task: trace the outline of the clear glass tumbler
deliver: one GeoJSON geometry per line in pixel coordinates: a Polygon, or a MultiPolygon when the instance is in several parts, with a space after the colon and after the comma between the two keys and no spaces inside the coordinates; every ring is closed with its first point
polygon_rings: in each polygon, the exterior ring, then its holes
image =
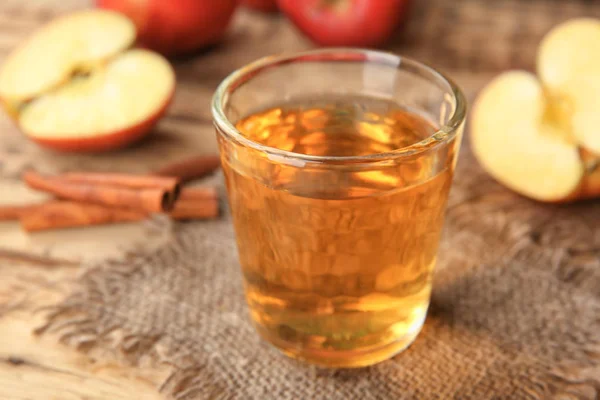
{"type": "Polygon", "coordinates": [[[403,350],[415,339],[425,319],[430,300],[432,277],[448,195],[459,150],[466,112],[465,98],[455,84],[434,69],[406,58],[382,52],[354,49],[325,49],[261,59],[231,74],[221,83],[213,99],[213,112],[249,309],[258,333],[289,356],[330,367],[355,367],[375,364],[403,350]]]}

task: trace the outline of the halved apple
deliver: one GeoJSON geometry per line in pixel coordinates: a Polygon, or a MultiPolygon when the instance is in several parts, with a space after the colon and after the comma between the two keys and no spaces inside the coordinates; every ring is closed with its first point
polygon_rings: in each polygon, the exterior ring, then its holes
{"type": "Polygon", "coordinates": [[[538,53],[538,74],[547,94],[553,102],[558,113],[557,117],[570,132],[580,145],[596,154],[600,154],[600,135],[598,131],[600,120],[597,103],[600,99],[600,21],[592,18],[579,18],[567,22],[558,26],[547,34],[541,43],[538,53]]]}
{"type": "Polygon", "coordinates": [[[535,199],[549,201],[562,199],[571,194],[578,186],[584,173],[583,165],[577,147],[557,129],[544,120],[547,105],[543,90],[539,82],[533,74],[522,71],[513,71],[502,74],[492,81],[480,94],[474,108],[471,125],[472,135],[471,139],[474,152],[485,169],[498,180],[515,191],[535,199]]]}
{"type": "Polygon", "coordinates": [[[57,19],[41,29],[21,47],[16,49],[0,70],[0,99],[25,134],[41,144],[58,150],[98,152],[122,147],[135,141],[145,135],[166,110],[174,91],[175,81],[174,73],[169,63],[161,56],[146,50],[126,50],[135,42],[135,28],[129,20],[118,13],[100,10],[79,12],[57,19]]]}
{"type": "Polygon", "coordinates": [[[553,29],[543,40],[538,52],[538,71],[540,80],[534,74],[524,71],[509,71],[494,79],[480,94],[474,106],[471,123],[471,138],[473,151],[483,167],[497,180],[518,193],[540,201],[561,202],[583,198],[600,196],[600,174],[598,170],[600,149],[600,118],[595,108],[600,98],[600,22],[585,18],[570,21],[553,29]]]}
{"type": "Polygon", "coordinates": [[[600,21],[592,18],[577,18],[558,25],[545,36],[539,46],[537,57],[537,68],[538,74],[546,89],[553,95],[558,95],[569,89],[569,85],[572,80],[582,76],[595,76],[599,74],[598,68],[600,64],[600,21]]]}
{"type": "Polygon", "coordinates": [[[40,143],[61,150],[77,150],[101,151],[121,147],[134,141],[146,133],[164,112],[172,95],[174,86],[174,75],[170,66],[164,58],[147,50],[131,50],[120,55],[103,67],[93,71],[89,76],[73,78],[66,84],[53,91],[34,100],[23,108],[19,118],[19,124],[24,133],[40,143]]]}

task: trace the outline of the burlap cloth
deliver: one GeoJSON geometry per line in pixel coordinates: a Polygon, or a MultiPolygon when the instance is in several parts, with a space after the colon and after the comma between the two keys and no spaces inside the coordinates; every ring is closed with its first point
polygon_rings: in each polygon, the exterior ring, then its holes
{"type": "MultiPolygon", "coordinates": [[[[125,258],[91,267],[71,296],[48,313],[48,324],[39,331],[59,331],[64,341],[85,350],[95,347],[115,347],[133,364],[148,356],[174,366],[174,372],[160,390],[179,399],[598,399],[600,389],[600,202],[590,202],[566,206],[539,205],[509,192],[483,173],[470,153],[467,139],[463,146],[440,251],[431,309],[422,333],[409,349],[387,362],[359,370],[326,370],[289,360],[260,340],[251,327],[243,296],[233,232],[228,214],[218,221],[167,225],[172,237],[161,249],[150,251],[138,250],[125,258]]],[[[467,1],[415,1],[414,18],[393,49],[453,70],[492,71],[515,66],[532,67],[535,44],[553,23],[571,16],[598,14],[600,8],[591,2],[531,1],[467,1]]],[[[207,125],[208,111],[205,107],[212,89],[228,70],[260,55],[248,43],[261,39],[263,53],[310,47],[282,19],[251,16],[242,18],[235,33],[244,50],[232,50],[233,40],[199,61],[182,60],[178,65],[180,81],[203,79],[200,102],[177,102],[170,119],[184,119],[201,108],[188,120],[207,125]]],[[[101,165],[99,160],[87,160],[80,165],[101,165]]],[[[222,182],[220,174],[212,179],[222,182]]]]}
{"type": "Polygon", "coordinates": [[[542,206],[522,199],[498,186],[473,166],[470,155],[464,154],[452,193],[430,313],[421,334],[409,349],[387,362],[360,370],[327,370],[304,365],[287,359],[259,339],[251,327],[244,300],[231,223],[227,215],[223,220],[175,225],[170,243],[155,252],[134,254],[122,261],[107,263],[90,270],[82,279],[80,289],[50,314],[50,328],[62,331],[64,341],[85,350],[94,346],[115,346],[133,363],[149,354],[176,367],[176,371],[161,389],[179,399],[578,399],[596,399],[600,392],[600,230],[600,204],[590,203],[566,207],[542,206]]]}

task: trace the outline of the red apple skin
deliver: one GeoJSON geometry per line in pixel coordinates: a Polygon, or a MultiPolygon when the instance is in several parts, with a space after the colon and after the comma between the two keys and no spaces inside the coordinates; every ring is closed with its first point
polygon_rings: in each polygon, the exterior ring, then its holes
{"type": "Polygon", "coordinates": [[[238,4],[238,0],[96,0],[98,7],[123,13],[135,23],[138,31],[138,41],[143,46],[169,56],[183,54],[217,43],[224,35],[238,4]]]}
{"type": "Polygon", "coordinates": [[[165,114],[173,98],[173,93],[164,106],[155,114],[150,117],[146,120],[134,125],[110,134],[103,134],[96,136],[91,136],[84,138],[59,138],[55,137],[50,139],[46,138],[40,138],[30,135],[25,134],[31,139],[41,146],[62,152],[73,153],[101,153],[124,148],[129,146],[139,141],[149,134],[157,123],[165,114]]]}
{"type": "Polygon", "coordinates": [[[398,27],[406,16],[410,0],[338,0],[334,2],[330,0],[277,0],[278,6],[304,34],[316,43],[323,46],[375,47],[384,43],[398,27]]]}
{"type": "Polygon", "coordinates": [[[244,6],[258,11],[265,12],[274,12],[278,10],[277,1],[275,0],[241,0],[240,3],[244,6]]]}

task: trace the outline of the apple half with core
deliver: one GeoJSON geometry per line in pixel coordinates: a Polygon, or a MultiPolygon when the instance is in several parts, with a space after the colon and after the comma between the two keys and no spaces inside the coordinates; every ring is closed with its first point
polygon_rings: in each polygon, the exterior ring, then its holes
{"type": "Polygon", "coordinates": [[[112,11],[90,10],[74,13],[60,18],[43,27],[10,55],[0,70],[0,98],[6,109],[26,135],[42,145],[64,151],[78,151],[97,152],[119,148],[130,144],[146,135],[166,110],[175,89],[175,77],[172,67],[162,56],[146,50],[136,49],[128,50],[135,42],[135,26],[125,17],[112,11]]]}
{"type": "Polygon", "coordinates": [[[586,18],[569,21],[558,26],[545,36],[538,50],[537,65],[538,76],[526,71],[511,71],[503,73],[486,86],[476,100],[471,121],[471,142],[474,153],[482,166],[497,180],[514,191],[536,200],[550,202],[564,202],[600,196],[600,117],[596,107],[600,99],[600,21],[586,18]]]}

